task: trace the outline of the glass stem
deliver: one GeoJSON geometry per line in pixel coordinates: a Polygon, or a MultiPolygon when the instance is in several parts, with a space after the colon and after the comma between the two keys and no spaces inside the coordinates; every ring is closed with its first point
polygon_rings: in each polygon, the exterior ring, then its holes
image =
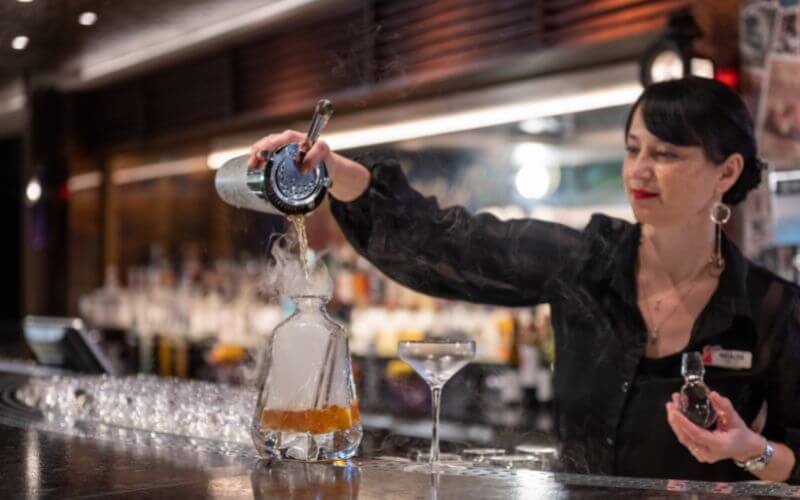
{"type": "Polygon", "coordinates": [[[442,386],[433,386],[431,388],[433,411],[433,421],[432,436],[430,454],[430,462],[431,466],[437,466],[439,463],[439,424],[440,414],[441,396],[442,386]]]}
{"type": "Polygon", "coordinates": [[[152,339],[149,335],[140,335],[138,340],[139,342],[139,372],[142,373],[151,374],[155,372],[153,364],[152,353],[153,346],[152,339]]]}

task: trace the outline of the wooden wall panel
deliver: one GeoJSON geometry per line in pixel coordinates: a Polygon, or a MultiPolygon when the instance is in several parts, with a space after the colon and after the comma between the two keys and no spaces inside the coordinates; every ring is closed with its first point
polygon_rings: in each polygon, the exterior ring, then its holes
{"type": "Polygon", "coordinates": [[[364,74],[354,69],[362,66],[362,51],[365,33],[361,16],[351,11],[344,11],[329,19],[306,25],[301,28],[274,34],[239,47],[234,52],[234,89],[237,112],[248,113],[259,110],[267,114],[273,115],[293,106],[296,102],[316,100],[322,94],[360,85],[364,74]]]}
{"type": "Polygon", "coordinates": [[[146,117],[148,124],[149,133],[154,134],[223,119],[226,113],[226,60],[223,53],[210,56],[161,71],[145,78],[146,117]]]}
{"type": "Polygon", "coordinates": [[[179,256],[183,245],[194,244],[205,246],[213,239],[213,205],[209,201],[215,196],[213,184],[213,171],[194,174],[164,178],[114,187],[116,230],[112,237],[117,239],[117,264],[120,269],[127,269],[135,265],[143,265],[148,262],[151,246],[160,245],[168,256],[179,256]]]}
{"type": "Polygon", "coordinates": [[[113,144],[142,137],[145,127],[144,113],[145,103],[140,80],[136,79],[118,83],[91,93],[78,101],[83,103],[86,108],[76,110],[76,118],[81,119],[90,118],[90,123],[82,123],[80,129],[86,131],[89,135],[86,139],[88,147],[96,147],[108,144],[113,144]]]}
{"type": "Polygon", "coordinates": [[[541,43],[541,32],[540,3],[523,0],[505,0],[490,2],[471,0],[443,0],[436,2],[378,0],[375,4],[375,23],[381,27],[375,46],[375,63],[379,79],[386,80],[401,77],[406,77],[447,66],[450,70],[485,60],[490,57],[500,57],[528,52],[537,48],[541,43]]]}
{"type": "Polygon", "coordinates": [[[75,315],[78,311],[78,301],[80,296],[90,292],[102,284],[103,277],[102,262],[102,231],[100,214],[102,213],[102,192],[98,189],[91,189],[70,194],[68,216],[69,233],[67,254],[68,276],[68,287],[67,308],[68,314],[75,315]]]}
{"type": "Polygon", "coordinates": [[[648,31],[660,30],[665,25],[670,13],[691,6],[691,2],[687,0],[594,0],[586,1],[564,0],[543,1],[544,38],[547,45],[561,45],[575,43],[590,43],[639,34],[648,31]]]}

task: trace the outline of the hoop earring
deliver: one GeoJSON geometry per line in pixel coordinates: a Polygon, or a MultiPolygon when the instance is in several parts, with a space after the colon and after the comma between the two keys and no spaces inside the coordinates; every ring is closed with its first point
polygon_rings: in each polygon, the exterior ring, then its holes
{"type": "Polygon", "coordinates": [[[712,207],[710,213],[710,218],[715,225],[715,233],[714,252],[710,258],[710,262],[712,270],[715,274],[721,273],[725,266],[725,260],[722,254],[721,246],[722,236],[722,226],[729,221],[731,214],[731,210],[729,206],[721,202],[716,202],[712,207]]]}

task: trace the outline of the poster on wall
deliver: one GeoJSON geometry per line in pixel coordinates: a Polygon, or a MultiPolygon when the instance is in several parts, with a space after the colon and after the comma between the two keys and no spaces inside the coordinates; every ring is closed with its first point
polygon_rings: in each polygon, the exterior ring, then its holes
{"type": "Polygon", "coordinates": [[[752,1],[743,7],[740,16],[740,47],[742,62],[742,66],[752,70],[764,69],[772,41],[775,21],[778,16],[778,7],[770,2],[760,1],[752,1]]]}
{"type": "Polygon", "coordinates": [[[741,65],[741,85],[742,95],[754,118],[759,116],[759,104],[766,72],[768,57],[773,42],[775,23],[779,16],[779,8],[777,4],[763,0],[756,0],[744,4],[741,10],[739,21],[741,65]]]}
{"type": "Polygon", "coordinates": [[[792,167],[800,163],[800,7],[798,0],[781,0],[777,2],[767,1],[751,2],[743,7],[740,22],[742,31],[741,48],[743,71],[743,89],[750,99],[751,110],[757,118],[756,123],[761,156],[780,166],[792,167]]]}
{"type": "Polygon", "coordinates": [[[758,125],[758,135],[761,155],[773,162],[790,166],[800,161],[800,57],[773,55],[771,59],[768,78],[762,95],[758,125]]]}
{"type": "MultiPolygon", "coordinates": [[[[739,22],[741,65],[741,88],[743,97],[755,120],[760,156],[769,163],[772,171],[800,168],[800,0],[749,0],[742,3],[739,22]]],[[[778,227],[786,227],[787,219],[776,206],[783,206],[765,180],[759,188],[750,194],[739,212],[742,220],[741,248],[748,257],[756,258],[782,238],[778,227]]]]}

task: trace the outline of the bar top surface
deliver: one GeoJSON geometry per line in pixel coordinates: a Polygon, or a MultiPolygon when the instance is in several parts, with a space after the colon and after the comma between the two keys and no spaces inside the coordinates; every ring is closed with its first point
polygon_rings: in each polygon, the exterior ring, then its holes
{"type": "Polygon", "coordinates": [[[185,441],[172,441],[162,436],[125,433],[125,440],[108,433],[103,440],[51,432],[27,420],[26,412],[11,400],[9,391],[0,391],[0,492],[1,499],[32,498],[159,498],[285,498],[434,499],[595,498],[753,498],[783,496],[800,497],[800,487],[770,483],[720,483],[627,478],[514,470],[485,466],[470,466],[458,471],[437,475],[402,470],[411,463],[405,458],[373,457],[369,449],[386,443],[385,434],[367,428],[366,442],[371,442],[362,451],[366,456],[346,463],[326,464],[308,464],[292,461],[265,461],[235,453],[225,454],[202,445],[187,446],[185,441]]]}

